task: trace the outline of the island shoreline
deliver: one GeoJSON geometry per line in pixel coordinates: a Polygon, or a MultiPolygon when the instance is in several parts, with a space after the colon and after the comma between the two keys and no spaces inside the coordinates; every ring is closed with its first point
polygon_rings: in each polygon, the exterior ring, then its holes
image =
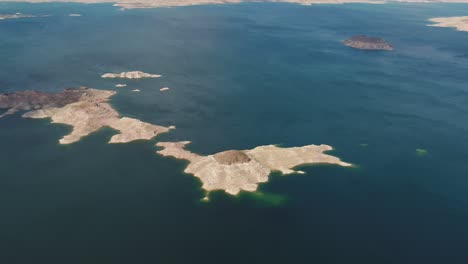
{"type": "Polygon", "coordinates": [[[118,0],[11,0],[10,3],[29,3],[33,4],[44,3],[71,3],[94,4],[104,4],[106,3],[111,4],[116,7],[120,7],[121,10],[130,9],[162,8],[202,5],[234,4],[245,3],[286,3],[297,4],[307,6],[313,5],[334,4],[381,4],[404,3],[436,4],[438,3],[443,4],[461,4],[468,3],[468,0],[438,0],[434,1],[422,0],[347,0],[259,0],[255,1],[241,0],[135,0],[120,1],[118,0]]]}

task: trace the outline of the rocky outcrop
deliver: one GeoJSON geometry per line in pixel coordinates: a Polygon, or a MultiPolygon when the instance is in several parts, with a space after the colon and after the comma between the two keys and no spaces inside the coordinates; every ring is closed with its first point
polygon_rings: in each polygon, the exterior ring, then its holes
{"type": "Polygon", "coordinates": [[[161,77],[161,75],[145,73],[146,72],[136,71],[129,71],[131,72],[113,73],[107,73],[101,76],[103,78],[123,78],[132,79],[151,78],[157,78],[161,77]]]}
{"type": "Polygon", "coordinates": [[[222,152],[213,155],[213,156],[218,163],[228,165],[236,164],[245,163],[249,162],[251,160],[249,156],[243,152],[242,151],[234,150],[230,150],[222,152]]]}
{"type": "MultiPolygon", "coordinates": [[[[253,2],[249,0],[139,0],[134,2],[126,0],[128,1],[117,1],[116,6],[122,7],[122,9],[147,8],[169,7],[186,6],[210,4],[233,4],[245,2],[253,2]]],[[[427,3],[429,0],[257,0],[256,2],[263,2],[270,3],[274,2],[285,3],[293,3],[303,5],[326,4],[360,3],[379,4],[395,2],[402,2],[427,3]]],[[[460,3],[464,3],[468,2],[467,0],[432,0],[429,2],[445,2],[452,3],[456,2],[460,3]]],[[[75,1],[98,1],[96,0],[72,0],[75,1]]],[[[37,1],[49,1],[47,0],[34,0],[37,1]]],[[[114,1],[112,0],[99,0],[102,1],[114,1]]]]}
{"type": "Polygon", "coordinates": [[[359,36],[354,36],[350,38],[343,41],[344,45],[357,49],[366,50],[387,50],[389,51],[394,49],[392,45],[383,39],[375,37],[371,37],[363,35],[357,35],[359,36]]]}
{"type": "Polygon", "coordinates": [[[464,31],[468,32],[468,16],[463,16],[459,17],[445,17],[433,18],[429,20],[433,22],[436,24],[432,24],[428,26],[439,27],[445,27],[454,28],[459,31],[464,31]]]}
{"type": "Polygon", "coordinates": [[[70,144],[78,141],[83,137],[99,130],[104,127],[110,127],[120,132],[111,138],[109,143],[124,143],[143,139],[147,140],[176,127],[164,127],[143,122],[137,119],[126,117],[120,117],[119,113],[109,104],[109,98],[115,94],[115,91],[98,90],[84,87],[76,89],[68,89],[61,93],[51,94],[33,91],[20,92],[12,94],[6,94],[0,95],[0,108],[5,108],[9,109],[5,114],[11,114],[19,110],[31,110],[22,116],[26,118],[51,118],[52,122],[70,125],[72,129],[71,133],[63,137],[59,142],[62,144],[70,144]]]}
{"type": "Polygon", "coordinates": [[[278,171],[284,174],[299,173],[304,172],[292,170],[295,167],[302,164],[316,164],[321,163],[330,164],[334,164],[347,167],[352,165],[342,161],[338,158],[324,153],[326,151],[332,150],[332,147],[325,145],[310,145],[302,147],[282,148],[272,145],[262,146],[249,150],[230,150],[218,153],[213,155],[203,156],[193,153],[184,149],[186,145],[190,143],[189,141],[181,142],[162,142],[155,144],[163,149],[156,152],[159,154],[189,161],[188,165],[184,171],[197,177],[202,181],[202,188],[209,192],[215,190],[223,190],[230,194],[234,195],[238,194],[241,190],[251,192],[256,191],[259,183],[268,182],[268,177],[272,171],[278,171]]]}

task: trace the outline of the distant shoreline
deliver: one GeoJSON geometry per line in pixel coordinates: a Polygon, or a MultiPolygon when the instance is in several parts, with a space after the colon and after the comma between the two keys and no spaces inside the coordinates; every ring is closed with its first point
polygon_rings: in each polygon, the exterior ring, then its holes
{"type": "Polygon", "coordinates": [[[11,0],[9,2],[43,3],[61,2],[62,3],[83,3],[87,4],[108,3],[112,3],[116,6],[125,9],[152,8],[188,6],[196,5],[219,4],[233,4],[246,2],[267,3],[293,3],[303,5],[328,4],[346,4],[351,3],[374,4],[397,3],[468,3],[468,0],[436,0],[432,1],[428,0],[259,0],[255,1],[243,0],[119,0],[44,0],[11,0]]]}

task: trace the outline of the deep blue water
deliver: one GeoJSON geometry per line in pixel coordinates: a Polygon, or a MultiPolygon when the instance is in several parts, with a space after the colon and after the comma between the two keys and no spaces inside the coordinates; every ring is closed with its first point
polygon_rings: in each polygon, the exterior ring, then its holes
{"type": "Polygon", "coordinates": [[[17,115],[0,119],[0,263],[94,264],[141,263],[468,263],[468,33],[426,26],[428,17],[468,15],[468,5],[413,4],[369,5],[320,5],[307,7],[287,4],[245,4],[120,11],[110,5],[0,3],[0,13],[26,13],[51,15],[47,17],[0,21],[0,92],[34,89],[50,92],[81,85],[111,90],[118,81],[100,79],[102,73],[135,70],[163,74],[163,79],[127,81],[128,87],[113,98],[112,103],[122,114],[160,125],[176,125],[178,129],[151,141],[109,146],[106,142],[114,132],[108,129],[92,135],[71,146],[60,146],[57,141],[70,129],[44,120],[26,120],[17,115]],[[154,144],[157,140],[192,140],[191,151],[207,154],[228,149],[244,149],[266,144],[289,146],[324,143],[335,147],[333,154],[358,166],[352,169],[329,166],[303,167],[307,174],[284,177],[274,173],[269,183],[261,185],[259,194],[243,194],[235,198],[216,191],[208,204],[200,201],[204,194],[197,179],[182,172],[186,162],[157,156],[154,144]],[[356,34],[383,36],[397,48],[394,52],[362,52],[345,47],[339,41],[356,34]],[[172,87],[168,93],[158,92],[162,86],[172,87]],[[417,155],[418,148],[427,150],[427,155],[417,155]],[[68,17],[68,13],[81,13],[83,17],[68,17]],[[142,93],[129,92],[137,87],[142,93]]]}

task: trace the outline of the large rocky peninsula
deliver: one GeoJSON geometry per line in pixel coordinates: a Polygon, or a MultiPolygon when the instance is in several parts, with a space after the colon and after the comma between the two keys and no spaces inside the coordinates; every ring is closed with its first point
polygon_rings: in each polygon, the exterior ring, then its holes
{"type": "Polygon", "coordinates": [[[53,123],[59,123],[69,125],[73,128],[70,134],[63,137],[59,142],[62,144],[70,144],[78,141],[83,137],[95,132],[104,127],[110,127],[120,132],[110,139],[109,143],[124,143],[136,140],[145,139],[147,140],[176,127],[164,127],[143,122],[137,119],[126,117],[120,117],[119,113],[109,104],[109,98],[115,94],[115,91],[98,90],[89,88],[82,87],[75,89],[68,89],[58,93],[46,93],[35,91],[26,91],[7,94],[0,94],[0,108],[8,110],[0,117],[20,111],[28,111],[22,115],[26,118],[51,118],[53,123]]]}
{"type": "MultiPolygon", "coordinates": [[[[115,3],[114,5],[122,8],[123,9],[146,8],[171,7],[196,5],[213,4],[232,4],[244,2],[252,2],[249,0],[9,0],[15,2],[30,2],[34,3],[53,2],[67,2],[90,3],[115,3]]],[[[400,2],[421,3],[425,3],[429,2],[434,3],[468,3],[468,0],[434,0],[430,1],[426,0],[258,0],[257,2],[277,2],[294,3],[303,5],[324,4],[334,4],[357,3],[365,3],[378,4],[400,2]]]]}
{"type": "Polygon", "coordinates": [[[373,37],[362,35],[357,35],[343,41],[343,44],[350,47],[357,49],[368,50],[392,50],[394,49],[392,45],[383,39],[375,37],[373,37]]]}
{"type": "Polygon", "coordinates": [[[184,171],[197,177],[202,181],[202,188],[209,192],[215,190],[223,190],[228,193],[234,195],[238,194],[241,190],[251,192],[256,191],[259,183],[267,182],[269,176],[272,171],[278,171],[284,174],[299,173],[303,172],[292,169],[298,165],[307,164],[333,164],[348,167],[353,165],[342,161],[339,158],[323,153],[332,150],[332,147],[327,145],[309,145],[301,147],[283,148],[274,145],[260,146],[250,150],[230,150],[206,156],[199,155],[185,150],[185,146],[191,142],[183,141],[181,142],[160,142],[155,145],[164,148],[156,152],[159,154],[189,161],[188,165],[184,171]]]}
{"type": "Polygon", "coordinates": [[[161,77],[161,75],[155,74],[151,74],[139,71],[129,71],[131,72],[113,73],[107,73],[101,76],[103,78],[121,78],[132,79],[151,78],[157,78],[161,77]]]}
{"type": "Polygon", "coordinates": [[[442,17],[434,18],[430,19],[430,21],[436,23],[428,26],[439,27],[445,27],[454,28],[459,31],[464,31],[468,32],[468,16],[461,16],[459,17],[442,17]]]}

